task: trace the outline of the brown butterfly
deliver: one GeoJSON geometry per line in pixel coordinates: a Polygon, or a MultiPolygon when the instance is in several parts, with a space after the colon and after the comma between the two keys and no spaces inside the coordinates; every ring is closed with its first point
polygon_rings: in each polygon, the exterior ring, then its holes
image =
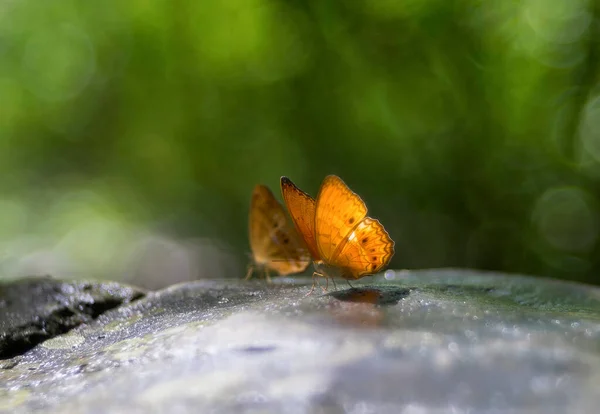
{"type": "Polygon", "coordinates": [[[259,268],[263,270],[267,280],[270,281],[270,270],[276,271],[280,276],[304,271],[310,263],[310,256],[303,241],[289,221],[282,206],[274,197],[271,191],[265,185],[256,185],[252,194],[249,216],[249,238],[253,262],[249,266],[246,276],[246,280],[251,277],[255,268],[259,268]]]}
{"type": "Polygon", "coordinates": [[[281,189],[284,200],[296,228],[303,238],[313,259],[316,272],[312,274],[328,278],[339,277],[349,280],[355,280],[380,271],[388,264],[394,253],[394,242],[379,221],[367,216],[367,207],[361,198],[355,193],[337,176],[329,175],[323,181],[316,200],[295,186],[289,178],[281,176],[281,189]]]}

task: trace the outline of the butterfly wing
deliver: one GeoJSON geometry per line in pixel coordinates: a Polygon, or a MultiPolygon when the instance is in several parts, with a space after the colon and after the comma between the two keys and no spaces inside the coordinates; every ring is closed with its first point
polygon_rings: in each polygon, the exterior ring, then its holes
{"type": "Polygon", "coordinates": [[[366,275],[376,273],[383,269],[390,261],[394,254],[394,242],[379,221],[369,217],[365,217],[350,234],[348,240],[339,253],[331,259],[330,265],[344,268],[343,277],[347,278],[358,279],[366,275]]]}
{"type": "Polygon", "coordinates": [[[338,177],[334,175],[329,175],[324,179],[317,198],[315,220],[315,232],[317,248],[321,258],[330,265],[335,258],[347,242],[350,234],[361,221],[366,217],[367,207],[360,197],[355,193],[338,177]]]}
{"type": "Polygon", "coordinates": [[[300,272],[306,269],[310,263],[309,253],[295,230],[289,222],[281,205],[274,197],[271,191],[265,185],[256,185],[253,191],[249,216],[249,235],[252,252],[255,263],[272,269],[283,275],[300,272]]]}
{"type": "Polygon", "coordinates": [[[280,180],[282,195],[296,229],[303,238],[313,260],[318,261],[321,257],[318,250],[315,235],[315,214],[316,204],[314,199],[309,195],[301,190],[288,178],[284,176],[280,180]]]}

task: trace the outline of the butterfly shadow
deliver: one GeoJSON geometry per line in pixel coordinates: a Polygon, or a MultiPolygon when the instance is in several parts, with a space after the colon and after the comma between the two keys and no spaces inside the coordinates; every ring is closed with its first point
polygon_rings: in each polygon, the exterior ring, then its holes
{"type": "Polygon", "coordinates": [[[364,303],[381,306],[388,306],[395,305],[402,299],[406,297],[410,294],[410,290],[411,289],[391,286],[361,286],[343,290],[339,290],[328,293],[324,296],[329,296],[343,302],[364,303]]]}
{"type": "Polygon", "coordinates": [[[329,312],[337,323],[342,325],[351,326],[355,328],[374,328],[383,326],[387,323],[386,313],[383,308],[397,304],[400,300],[409,295],[410,290],[405,288],[395,287],[361,286],[349,289],[332,292],[325,295],[338,299],[327,306],[329,312]]]}

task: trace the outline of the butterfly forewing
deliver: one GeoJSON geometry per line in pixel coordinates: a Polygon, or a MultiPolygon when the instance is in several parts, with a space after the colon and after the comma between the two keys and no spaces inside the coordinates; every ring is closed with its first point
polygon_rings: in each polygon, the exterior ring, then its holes
{"type": "Polygon", "coordinates": [[[303,239],[314,261],[320,260],[320,256],[315,236],[315,216],[316,202],[311,196],[301,190],[287,177],[281,177],[281,189],[283,198],[296,229],[303,239]]]}
{"type": "Polygon", "coordinates": [[[306,269],[310,262],[310,256],[303,242],[289,222],[281,205],[266,186],[258,185],[253,190],[249,218],[249,235],[253,258],[256,264],[272,269],[283,275],[300,272],[306,269]]]}
{"type": "Polygon", "coordinates": [[[325,178],[321,186],[317,199],[315,222],[315,231],[319,252],[324,261],[331,263],[342,250],[354,228],[364,219],[367,213],[367,207],[360,197],[349,189],[339,177],[332,175],[325,178]]]}

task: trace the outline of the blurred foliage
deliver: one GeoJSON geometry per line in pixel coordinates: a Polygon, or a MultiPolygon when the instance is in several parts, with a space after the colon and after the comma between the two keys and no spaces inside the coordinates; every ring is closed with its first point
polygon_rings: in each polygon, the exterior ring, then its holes
{"type": "Polygon", "coordinates": [[[63,0],[48,1],[6,0],[0,6],[0,261],[3,278],[35,273],[131,280],[152,287],[199,277],[242,277],[247,259],[247,212],[251,190],[256,183],[268,184],[278,196],[278,178],[285,174],[313,196],[325,174],[337,174],[368,203],[370,214],[383,222],[397,244],[393,268],[460,266],[528,273],[600,284],[600,91],[598,87],[599,25],[597,0],[535,0],[513,1],[452,0],[352,0],[348,1],[292,0],[115,1],[63,0]]]}

